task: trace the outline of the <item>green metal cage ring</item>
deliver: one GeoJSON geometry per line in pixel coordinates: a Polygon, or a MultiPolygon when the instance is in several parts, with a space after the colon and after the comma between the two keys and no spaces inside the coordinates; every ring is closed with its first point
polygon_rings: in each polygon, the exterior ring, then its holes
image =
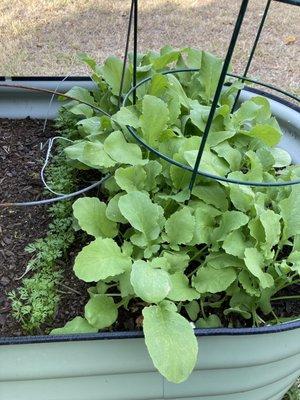
{"type": "MultiPolygon", "coordinates": [[[[276,182],[266,182],[246,181],[228,178],[212,174],[211,173],[198,170],[197,175],[218,181],[246,186],[263,187],[282,187],[300,184],[300,178],[295,180],[276,182]]],[[[155,155],[171,164],[183,169],[192,173],[194,172],[194,168],[177,161],[162,153],[148,144],[138,135],[136,130],[131,126],[127,125],[126,128],[139,144],[155,155]]],[[[241,80],[242,81],[253,83],[271,89],[288,97],[300,103],[300,98],[290,93],[276,87],[275,86],[242,76],[228,73],[227,75],[241,80]]],[[[136,90],[139,87],[150,81],[153,77],[149,77],[142,80],[136,85],[132,87],[124,97],[122,105],[125,107],[129,98],[136,90]]],[[[161,73],[164,75],[188,72],[196,72],[200,70],[194,68],[190,69],[176,69],[164,71],[161,73]]]]}

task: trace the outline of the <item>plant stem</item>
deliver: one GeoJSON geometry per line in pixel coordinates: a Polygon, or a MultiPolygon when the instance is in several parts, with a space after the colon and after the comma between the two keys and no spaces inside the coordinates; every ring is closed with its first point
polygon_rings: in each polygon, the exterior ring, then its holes
{"type": "Polygon", "coordinates": [[[207,318],[206,315],[204,307],[204,303],[202,299],[200,299],[200,306],[202,315],[205,320],[207,318]]]}
{"type": "Polygon", "coordinates": [[[296,295],[294,296],[284,296],[271,298],[271,301],[288,300],[297,300],[299,299],[300,301],[300,295],[296,295]]]}

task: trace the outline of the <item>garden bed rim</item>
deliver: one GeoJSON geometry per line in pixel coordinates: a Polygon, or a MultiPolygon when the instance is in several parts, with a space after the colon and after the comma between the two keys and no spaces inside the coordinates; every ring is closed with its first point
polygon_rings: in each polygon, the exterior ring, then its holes
{"type": "MultiPolygon", "coordinates": [[[[77,341],[113,340],[116,339],[132,339],[143,338],[144,336],[143,331],[121,331],[119,332],[114,332],[85,333],[79,334],[53,335],[28,336],[10,337],[4,337],[0,338],[0,346],[5,345],[32,344],[39,343],[51,343],[77,341]]],[[[238,328],[218,328],[196,329],[194,330],[196,337],[213,336],[245,336],[277,333],[300,329],[300,319],[293,321],[279,324],[260,327],[238,328]]]]}

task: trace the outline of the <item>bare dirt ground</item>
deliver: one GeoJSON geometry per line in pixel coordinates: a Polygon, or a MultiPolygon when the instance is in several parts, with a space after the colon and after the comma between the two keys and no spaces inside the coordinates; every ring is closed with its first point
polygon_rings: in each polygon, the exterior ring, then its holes
{"type": "MultiPolygon", "coordinates": [[[[122,55],[125,42],[125,36],[130,0],[0,0],[0,75],[63,75],[72,74],[79,75],[87,72],[78,60],[76,54],[80,51],[84,51],[95,57],[100,63],[110,54],[122,55]]],[[[241,0],[222,1],[218,0],[140,0],[139,43],[139,50],[157,49],[167,43],[177,47],[188,45],[208,50],[223,56],[227,47],[241,0]]],[[[300,8],[273,1],[264,31],[253,64],[250,75],[272,83],[299,94],[300,60],[300,8]]],[[[234,60],[235,72],[242,72],[251,44],[267,0],[250,0],[246,18],[236,50],[234,60]]]]}

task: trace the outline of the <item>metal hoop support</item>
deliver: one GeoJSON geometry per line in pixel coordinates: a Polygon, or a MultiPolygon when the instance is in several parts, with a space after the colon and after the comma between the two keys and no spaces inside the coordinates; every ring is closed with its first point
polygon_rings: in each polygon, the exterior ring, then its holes
{"type": "MultiPolygon", "coordinates": [[[[264,187],[280,187],[300,184],[300,179],[291,181],[273,182],[264,182],[246,181],[222,177],[203,171],[197,169],[196,174],[197,175],[222,182],[236,184],[245,186],[264,187]]],[[[130,126],[126,126],[128,130],[138,143],[157,156],[171,164],[181,168],[192,173],[194,172],[194,168],[179,162],[158,151],[158,150],[148,144],[140,137],[135,129],[130,126]]],[[[287,96],[299,102],[300,102],[300,98],[293,95],[274,86],[246,77],[228,73],[227,75],[249,82],[257,84],[271,89],[287,96]]],[[[139,82],[139,83],[128,92],[124,98],[123,105],[125,107],[133,91],[150,81],[153,78],[149,77],[139,82]]],[[[199,69],[176,69],[162,72],[163,75],[182,73],[191,72],[191,73],[199,71],[199,69]]]]}
{"type": "MultiPolygon", "coordinates": [[[[262,182],[244,181],[217,176],[203,171],[199,171],[199,168],[215,113],[217,109],[220,96],[227,76],[238,78],[243,82],[249,82],[258,84],[276,91],[289,97],[296,101],[299,101],[299,97],[268,84],[247,77],[267,16],[269,11],[272,0],[267,0],[266,6],[247,62],[243,76],[228,73],[228,70],[248,5],[249,0],[243,0],[241,4],[239,12],[232,35],[214,96],[206,125],[200,144],[195,163],[193,168],[176,161],[161,153],[143,141],[138,135],[134,128],[127,126],[127,128],[132,135],[140,144],[159,157],[172,164],[191,172],[192,174],[189,186],[190,191],[192,191],[197,176],[199,175],[219,181],[249,186],[272,187],[295,185],[300,183],[300,179],[287,182],[262,182]]],[[[138,0],[132,0],[132,6],[135,10],[134,15],[134,52],[133,57],[134,61],[133,70],[133,87],[126,95],[123,102],[123,106],[125,106],[131,94],[133,94],[133,105],[136,101],[136,92],[137,88],[151,79],[151,77],[143,80],[138,83],[136,78],[137,68],[136,62],[137,58],[137,33],[138,15],[137,4],[138,0]]],[[[163,74],[187,72],[194,72],[199,71],[196,69],[182,69],[162,72],[163,74]]],[[[300,0],[274,0],[282,3],[294,5],[300,5],[300,0]]],[[[241,91],[237,92],[233,108],[234,109],[239,99],[241,91]]],[[[124,65],[126,65],[128,48],[124,57],[124,65]]],[[[129,24],[132,24],[132,14],[129,20],[129,24]]]]}

